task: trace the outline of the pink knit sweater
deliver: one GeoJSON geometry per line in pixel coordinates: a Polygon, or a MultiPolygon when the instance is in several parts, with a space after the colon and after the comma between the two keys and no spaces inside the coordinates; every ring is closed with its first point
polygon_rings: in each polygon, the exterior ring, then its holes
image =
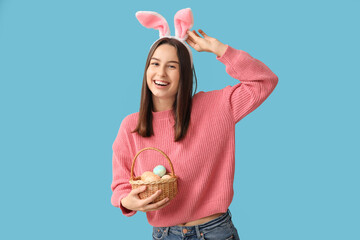
{"type": "MultiPolygon", "coordinates": [[[[153,122],[154,136],[145,138],[131,132],[137,125],[138,113],[131,114],[124,118],[121,124],[116,138],[113,144],[113,180],[111,186],[113,193],[111,199],[111,204],[121,209],[124,215],[129,217],[137,213],[123,207],[120,202],[132,190],[129,183],[132,160],[138,151],[146,147],[155,147],[165,152],[172,162],[176,176],[178,176],[178,193],[168,206],[159,210],[146,213],[149,224],[156,227],[172,226],[195,220],[217,213],[226,212],[232,201],[234,192],[233,187],[235,164],[235,124],[258,107],[272,93],[278,82],[278,77],[262,62],[252,57],[244,51],[235,49],[229,46],[223,56],[215,58],[226,65],[226,72],[232,77],[241,81],[233,87],[229,85],[222,89],[206,92],[202,91],[194,94],[190,125],[186,136],[181,142],[174,142],[174,131],[172,126],[175,122],[171,110],[159,112],[153,112],[153,122]]],[[[166,158],[158,152],[153,150],[145,150],[137,157],[134,168],[134,175],[139,176],[146,171],[152,171],[154,167],[161,164],[167,168],[167,173],[172,171],[166,158]]]]}

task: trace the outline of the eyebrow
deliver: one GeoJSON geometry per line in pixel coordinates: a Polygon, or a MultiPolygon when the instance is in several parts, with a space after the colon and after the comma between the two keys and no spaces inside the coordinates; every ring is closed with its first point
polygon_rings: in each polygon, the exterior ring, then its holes
{"type": "MultiPolygon", "coordinates": [[[[167,61],[170,63],[175,63],[179,64],[179,62],[175,61],[167,61]]],[[[153,59],[159,61],[160,61],[160,59],[152,57],[151,60],[153,59]]]]}

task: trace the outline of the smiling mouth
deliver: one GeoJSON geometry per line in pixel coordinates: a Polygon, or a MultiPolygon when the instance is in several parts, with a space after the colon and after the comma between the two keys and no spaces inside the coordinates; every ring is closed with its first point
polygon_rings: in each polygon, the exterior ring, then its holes
{"type": "Polygon", "coordinates": [[[153,81],[154,83],[159,86],[166,86],[170,84],[170,83],[162,81],[154,80],[153,81]]]}

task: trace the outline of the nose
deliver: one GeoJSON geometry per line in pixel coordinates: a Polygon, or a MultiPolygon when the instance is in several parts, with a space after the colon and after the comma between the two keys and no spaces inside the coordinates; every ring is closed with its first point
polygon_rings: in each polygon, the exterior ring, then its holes
{"type": "Polygon", "coordinates": [[[166,74],[166,72],[165,67],[159,67],[157,70],[157,74],[160,76],[165,76],[166,74]]]}

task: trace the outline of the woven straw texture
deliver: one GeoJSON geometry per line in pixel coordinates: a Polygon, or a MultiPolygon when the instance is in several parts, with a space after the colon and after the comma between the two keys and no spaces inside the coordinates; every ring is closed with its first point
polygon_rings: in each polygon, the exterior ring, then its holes
{"type": "Polygon", "coordinates": [[[129,181],[133,189],[135,189],[143,186],[147,187],[145,191],[139,194],[140,199],[144,199],[154,194],[157,190],[161,189],[162,191],[160,195],[152,202],[155,203],[167,197],[171,200],[176,196],[177,192],[177,177],[175,174],[173,166],[171,161],[169,157],[162,151],[156,148],[151,147],[147,147],[140,150],[136,155],[133,160],[131,168],[131,177],[129,181]],[[134,177],[133,173],[133,169],[135,164],[136,159],[141,152],[146,150],[154,150],[159,152],[165,157],[166,157],[171,167],[171,172],[169,175],[172,177],[168,179],[162,179],[154,181],[145,182],[141,180],[141,176],[134,177]]]}

